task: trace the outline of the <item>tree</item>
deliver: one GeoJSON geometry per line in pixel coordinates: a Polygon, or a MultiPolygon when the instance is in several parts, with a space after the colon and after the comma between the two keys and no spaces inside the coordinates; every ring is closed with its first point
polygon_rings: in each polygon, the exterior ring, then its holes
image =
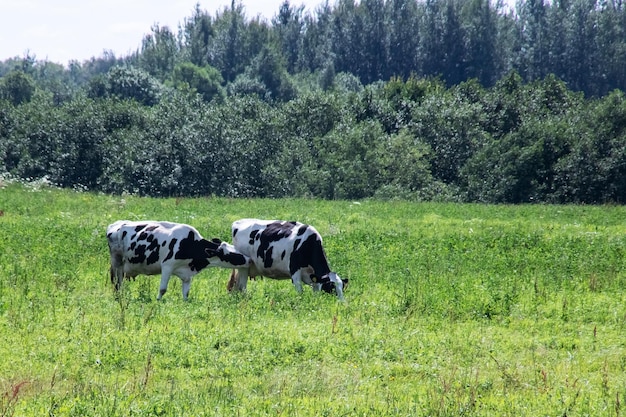
{"type": "Polygon", "coordinates": [[[272,49],[265,46],[253,61],[247,70],[247,74],[250,78],[258,80],[264,84],[269,94],[268,98],[272,100],[287,101],[295,97],[296,91],[290,80],[279,55],[272,49]]]}
{"type": "Polygon", "coordinates": [[[18,108],[14,107],[9,101],[0,99],[0,173],[11,172],[19,163],[22,156],[19,148],[15,142],[13,137],[13,133],[16,128],[19,119],[16,117],[15,113],[18,108]]]}
{"type": "Polygon", "coordinates": [[[516,66],[523,78],[529,81],[540,79],[549,72],[546,66],[547,59],[549,55],[547,48],[549,38],[546,21],[546,5],[543,0],[529,0],[523,1],[519,0],[517,7],[519,18],[517,22],[520,41],[520,49],[517,54],[519,56],[516,66]]]}
{"type": "Polygon", "coordinates": [[[580,91],[589,91],[588,87],[593,74],[596,63],[592,55],[594,52],[593,43],[594,33],[592,18],[592,11],[594,7],[589,1],[583,0],[575,0],[570,7],[569,13],[571,17],[567,21],[566,31],[567,41],[567,63],[566,78],[573,88],[580,91]]]}
{"type": "MultiPolygon", "coordinates": [[[[339,98],[332,94],[328,94],[320,92],[309,92],[297,97],[293,100],[285,104],[282,110],[285,120],[285,128],[289,130],[292,135],[302,140],[306,143],[307,147],[312,148],[314,138],[323,136],[327,134],[336,127],[341,120],[342,116],[342,110],[339,98]]],[[[323,156],[315,154],[315,156],[323,156]]]]}
{"type": "Polygon", "coordinates": [[[359,43],[364,47],[361,58],[359,78],[366,84],[379,80],[388,79],[389,75],[388,70],[388,35],[386,32],[385,6],[383,0],[362,0],[356,10],[356,21],[359,25],[352,30],[360,31],[353,36],[363,38],[359,43]]]}
{"type": "Polygon", "coordinates": [[[611,202],[621,204],[626,203],[626,187],[624,179],[626,175],[626,97],[622,91],[615,90],[603,99],[589,103],[588,107],[584,109],[584,115],[581,123],[574,127],[576,139],[572,144],[572,151],[558,162],[557,167],[555,194],[558,200],[563,202],[586,203],[593,204],[611,202]]]}
{"type": "Polygon", "coordinates": [[[425,97],[420,106],[414,107],[410,124],[412,135],[420,141],[428,145],[431,150],[430,155],[431,171],[434,178],[447,184],[457,184],[461,182],[462,168],[466,163],[484,144],[488,137],[483,128],[485,113],[480,100],[473,99],[472,95],[482,96],[482,92],[466,83],[439,94],[432,94],[425,97]],[[474,89],[473,94],[466,93],[470,89],[474,89]]]}
{"type": "Polygon", "coordinates": [[[420,39],[420,53],[423,64],[422,70],[425,75],[434,76],[441,76],[448,86],[453,85],[465,80],[465,38],[458,11],[458,5],[456,0],[426,0],[424,19],[422,26],[422,35],[420,39]]]}
{"type": "Polygon", "coordinates": [[[223,78],[217,69],[209,66],[204,67],[200,67],[189,62],[177,64],[172,74],[172,82],[175,87],[183,90],[188,89],[201,95],[205,101],[209,102],[215,98],[221,99],[224,94],[221,84],[223,83],[223,78]]]}
{"type": "Polygon", "coordinates": [[[21,104],[30,102],[31,99],[35,91],[35,84],[32,77],[19,70],[15,70],[2,77],[0,85],[0,97],[4,98],[10,101],[13,105],[17,106],[21,104]]]}
{"type": "Polygon", "coordinates": [[[152,33],[143,37],[141,52],[139,56],[139,66],[151,75],[161,81],[165,81],[172,72],[178,60],[179,46],[175,36],[171,30],[166,26],[161,27],[155,23],[152,28],[152,33]]]}
{"type": "Polygon", "coordinates": [[[288,0],[285,0],[280,7],[278,15],[272,19],[273,27],[273,32],[277,37],[278,44],[286,61],[286,68],[289,73],[294,73],[297,68],[300,53],[302,38],[302,33],[304,28],[303,11],[305,6],[292,7],[288,0]]]}
{"type": "Polygon", "coordinates": [[[314,139],[314,153],[321,156],[311,159],[311,165],[304,167],[302,171],[302,179],[308,186],[309,192],[313,195],[329,199],[357,199],[371,197],[385,179],[381,156],[385,151],[386,135],[378,122],[370,120],[353,125],[347,124],[340,124],[326,135],[314,139]]]}
{"type": "Polygon", "coordinates": [[[458,84],[466,80],[466,54],[465,45],[466,45],[464,29],[461,24],[459,6],[455,0],[447,0],[445,6],[445,11],[444,28],[442,42],[442,46],[445,52],[444,59],[443,78],[449,86],[458,84]]]}
{"type": "Polygon", "coordinates": [[[212,58],[209,63],[219,69],[226,82],[230,82],[234,80],[238,74],[242,73],[247,63],[244,54],[244,41],[245,17],[243,11],[243,6],[232,0],[230,9],[226,10],[222,13],[216,15],[214,27],[215,29],[215,41],[210,52],[212,58]]]}
{"type": "Polygon", "coordinates": [[[71,73],[65,69],[62,65],[54,63],[48,61],[44,61],[36,66],[36,70],[34,74],[34,78],[36,82],[41,89],[51,92],[53,95],[53,102],[58,105],[64,102],[69,101],[78,90],[78,86],[72,77],[71,73]]]}
{"type": "Polygon", "coordinates": [[[198,2],[195,7],[192,16],[184,21],[184,43],[186,54],[186,58],[193,64],[200,67],[209,64],[209,56],[211,44],[215,35],[212,17],[206,12],[201,10],[198,2]]]}
{"type": "Polygon", "coordinates": [[[70,68],[69,68],[72,79],[79,85],[83,85],[89,82],[91,78],[102,74],[106,74],[109,70],[115,66],[121,66],[130,61],[132,58],[117,58],[113,52],[105,50],[102,56],[96,58],[94,57],[81,63],[74,61],[70,61],[70,68]]]}
{"type": "Polygon", "coordinates": [[[552,6],[547,9],[546,15],[547,47],[549,52],[546,65],[550,73],[553,73],[561,79],[567,80],[569,62],[568,53],[568,44],[569,30],[566,29],[570,23],[568,20],[570,11],[569,0],[560,0],[562,1],[553,2],[552,6]]]}
{"type": "Polygon", "coordinates": [[[496,54],[497,32],[496,22],[497,16],[491,5],[490,0],[471,0],[464,3],[461,12],[462,23],[466,46],[464,63],[465,69],[464,80],[474,78],[478,79],[483,86],[492,86],[497,80],[497,71],[499,67],[496,54]]]}
{"type": "Polygon", "coordinates": [[[229,96],[254,96],[260,99],[267,99],[269,94],[267,87],[261,81],[256,78],[252,78],[246,74],[239,74],[235,80],[227,85],[227,91],[229,96]]]}
{"type": "Polygon", "coordinates": [[[333,18],[333,11],[327,1],[317,8],[315,17],[308,14],[304,16],[304,28],[301,37],[301,46],[298,59],[299,61],[298,68],[302,71],[314,72],[324,68],[329,68],[331,64],[334,72],[336,58],[333,46],[333,26],[332,22],[333,18]]]}
{"type": "Polygon", "coordinates": [[[506,76],[500,79],[493,88],[488,91],[484,100],[484,106],[486,114],[484,129],[493,136],[498,139],[508,133],[518,129],[522,122],[522,118],[523,110],[520,105],[522,98],[525,93],[525,88],[521,77],[516,71],[512,71],[506,76]]]}
{"type": "Polygon", "coordinates": [[[614,89],[626,90],[626,72],[623,65],[626,61],[626,4],[622,1],[611,0],[600,2],[600,6],[593,11],[593,18],[589,23],[594,29],[594,35],[593,43],[587,52],[591,54],[590,58],[594,60],[594,67],[592,73],[592,85],[588,89],[587,94],[598,96],[603,96],[608,94],[614,89]]]}
{"type": "Polygon", "coordinates": [[[414,138],[406,129],[395,134],[389,135],[384,144],[386,151],[381,154],[383,170],[383,177],[380,185],[376,191],[375,196],[380,198],[422,199],[429,200],[433,198],[432,187],[435,182],[431,173],[429,159],[430,147],[414,138]]]}
{"type": "Polygon", "coordinates": [[[348,72],[352,73],[359,78],[363,75],[359,70],[362,63],[361,54],[365,48],[361,43],[362,38],[360,37],[362,28],[356,18],[356,5],[354,0],[339,0],[332,12],[332,16],[329,31],[329,42],[332,49],[332,55],[335,61],[334,66],[336,72],[348,72]]]}
{"type": "MultiPolygon", "coordinates": [[[[465,180],[469,200],[497,203],[521,203],[545,201],[557,201],[554,194],[557,193],[560,161],[570,154],[573,139],[579,130],[574,115],[579,114],[581,96],[569,92],[564,83],[553,76],[526,86],[520,86],[518,77],[510,76],[508,82],[497,86],[502,94],[510,94],[496,105],[508,120],[491,131],[495,136],[487,136],[484,142],[468,160],[460,172],[465,180]]],[[[487,102],[486,106],[489,111],[495,107],[487,102]]]]}
{"type": "Polygon", "coordinates": [[[419,24],[421,17],[418,12],[417,2],[410,0],[392,0],[386,2],[386,23],[388,39],[388,63],[387,74],[403,78],[407,78],[411,73],[418,71],[418,55],[420,39],[420,29],[419,24]]]}

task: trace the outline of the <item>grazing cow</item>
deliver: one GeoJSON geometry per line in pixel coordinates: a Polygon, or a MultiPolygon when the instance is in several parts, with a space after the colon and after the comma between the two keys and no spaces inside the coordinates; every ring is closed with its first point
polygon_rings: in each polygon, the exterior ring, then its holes
{"type": "Polygon", "coordinates": [[[120,289],[124,277],[133,278],[139,274],[150,275],[162,274],[158,300],[166,293],[171,274],[181,278],[183,299],[187,299],[191,283],[192,277],[207,267],[237,268],[248,264],[250,259],[236,251],[233,246],[218,239],[209,241],[203,238],[196,229],[188,225],[168,222],[146,221],[126,221],[120,220],[107,227],[107,237],[111,259],[110,277],[116,291],[120,289]]]}
{"type": "Polygon", "coordinates": [[[263,276],[276,279],[291,279],[297,291],[302,292],[302,283],[312,286],[313,290],[322,290],[331,294],[334,290],[339,298],[343,300],[343,289],[349,280],[342,280],[336,273],[331,271],[322,245],[322,238],[314,227],[302,223],[273,220],[243,219],[234,222],[232,226],[232,238],[235,249],[251,259],[250,264],[233,269],[228,286],[228,290],[245,291],[248,277],[263,276]]]}

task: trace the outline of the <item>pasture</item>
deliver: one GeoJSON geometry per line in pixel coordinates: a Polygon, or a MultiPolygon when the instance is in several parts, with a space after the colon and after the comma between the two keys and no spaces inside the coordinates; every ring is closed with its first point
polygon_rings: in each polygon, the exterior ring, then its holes
{"type": "Polygon", "coordinates": [[[61,190],[39,185],[3,184],[0,195],[0,416],[170,416],[420,416],[618,416],[626,413],[626,208],[618,206],[507,206],[361,201],[325,201],[298,199],[264,200],[207,198],[163,199],[102,195],[61,190]],[[217,237],[230,241],[230,222],[243,217],[294,219],[314,225],[323,237],[331,268],[350,281],[343,304],[334,297],[309,291],[297,294],[289,281],[252,280],[245,295],[226,293],[229,270],[208,268],[193,280],[188,303],[182,300],[179,279],[174,277],[162,301],[156,302],[159,278],[140,276],[115,297],[110,284],[105,227],[117,219],[169,220],[194,225],[206,238],[217,237]]]}

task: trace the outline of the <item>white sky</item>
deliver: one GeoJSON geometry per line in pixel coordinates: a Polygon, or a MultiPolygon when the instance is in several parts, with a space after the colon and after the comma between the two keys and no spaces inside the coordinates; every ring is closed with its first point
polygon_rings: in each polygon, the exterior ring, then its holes
{"type": "MultiPolygon", "coordinates": [[[[118,58],[139,49],[144,35],[150,33],[152,25],[168,26],[176,34],[180,23],[191,16],[196,4],[214,16],[216,11],[230,6],[231,0],[0,0],[0,61],[15,57],[24,57],[27,53],[39,60],[46,60],[66,65],[71,60],[81,61],[102,56],[103,50],[112,50],[118,58]]],[[[246,16],[250,18],[260,15],[268,20],[276,15],[283,0],[241,0],[246,16]]],[[[325,0],[293,0],[289,3],[294,6],[304,5],[306,11],[313,11],[325,0]]]]}

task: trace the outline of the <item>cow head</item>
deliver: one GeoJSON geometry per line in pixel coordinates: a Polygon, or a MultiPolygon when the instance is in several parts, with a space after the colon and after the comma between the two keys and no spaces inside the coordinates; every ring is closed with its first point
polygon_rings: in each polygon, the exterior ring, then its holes
{"type": "Polygon", "coordinates": [[[207,245],[205,247],[205,252],[209,258],[209,262],[213,265],[228,268],[232,268],[241,267],[248,264],[250,262],[250,258],[236,250],[234,246],[217,238],[215,238],[210,241],[207,241],[207,245]]]}
{"type": "Polygon", "coordinates": [[[320,289],[325,292],[332,294],[336,294],[336,286],[340,281],[342,285],[342,290],[346,290],[349,280],[340,278],[336,273],[332,272],[317,280],[317,284],[320,285],[320,289]]]}

